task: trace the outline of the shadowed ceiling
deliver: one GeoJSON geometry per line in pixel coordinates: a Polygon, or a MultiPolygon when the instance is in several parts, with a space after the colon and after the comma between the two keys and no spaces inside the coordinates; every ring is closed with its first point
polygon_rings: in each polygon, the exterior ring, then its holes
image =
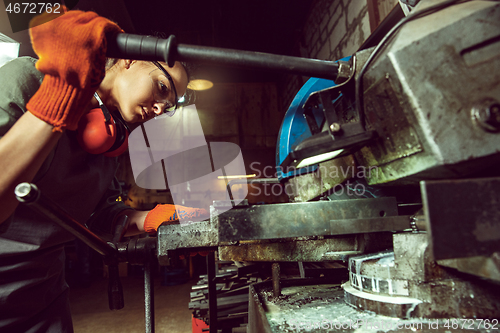
{"type": "MultiPolygon", "coordinates": [[[[164,37],[176,35],[178,43],[272,53],[277,54],[292,55],[293,48],[303,25],[304,19],[307,15],[311,1],[303,0],[254,0],[250,1],[234,0],[197,0],[169,1],[153,0],[149,1],[129,0],[123,0],[124,4],[136,33],[164,37]]],[[[257,71],[211,67],[204,66],[205,71],[216,81],[229,82],[246,82],[275,81],[279,74],[257,71]]]]}
{"type": "MultiPolygon", "coordinates": [[[[176,36],[178,43],[272,53],[286,55],[294,55],[293,50],[309,11],[312,1],[306,0],[184,0],[181,1],[152,0],[63,0],[70,9],[91,10],[118,23],[126,32],[167,37],[172,34],[176,36]]],[[[258,71],[216,67],[203,65],[204,71],[210,73],[214,82],[268,82],[278,80],[280,74],[258,71]]],[[[10,28],[6,14],[3,10],[1,18],[1,32],[21,43],[20,55],[34,56],[27,30],[13,33],[10,28]]]]}

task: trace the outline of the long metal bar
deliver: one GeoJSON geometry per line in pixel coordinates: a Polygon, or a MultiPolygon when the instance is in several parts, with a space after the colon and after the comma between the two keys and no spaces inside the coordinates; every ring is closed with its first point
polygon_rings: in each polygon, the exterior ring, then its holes
{"type": "Polygon", "coordinates": [[[100,254],[106,256],[117,256],[117,250],[105,242],[92,232],[72,218],[69,214],[62,209],[50,199],[42,195],[40,191],[36,185],[29,183],[20,183],[15,190],[15,194],[18,200],[23,203],[28,204],[30,208],[52,220],[89,246],[100,254]]]}
{"type": "Polygon", "coordinates": [[[207,47],[179,44],[177,50],[178,60],[190,62],[191,61],[234,67],[257,69],[272,71],[284,72],[312,77],[317,77],[336,80],[338,72],[338,65],[331,61],[326,61],[288,56],[271,54],[259,52],[245,51],[211,47],[207,47]]]}
{"type": "Polygon", "coordinates": [[[121,33],[114,38],[108,37],[107,57],[111,57],[142,60],[150,60],[165,61],[171,66],[177,61],[193,62],[225,66],[283,72],[294,74],[336,80],[338,72],[338,66],[337,62],[304,58],[249,51],[181,44],[177,44],[175,36],[171,36],[167,39],[162,39],[155,37],[121,33]]]}
{"type": "Polygon", "coordinates": [[[280,264],[278,263],[273,263],[272,266],[272,271],[273,291],[273,296],[275,297],[279,297],[281,294],[280,273],[280,264]]]}
{"type": "Polygon", "coordinates": [[[385,231],[404,230],[410,228],[409,217],[397,217],[398,212],[396,199],[392,197],[383,198],[309,202],[301,203],[262,205],[231,209],[218,215],[219,225],[219,242],[228,242],[244,240],[257,240],[315,236],[325,236],[385,231]]]}
{"type": "Polygon", "coordinates": [[[212,251],[208,253],[206,260],[207,268],[208,288],[209,310],[209,333],[217,333],[217,295],[215,277],[216,277],[215,266],[215,253],[216,252],[212,251]]]}
{"type": "Polygon", "coordinates": [[[330,220],[330,228],[335,235],[341,235],[357,233],[366,233],[388,231],[402,231],[411,229],[411,216],[407,215],[400,216],[395,216],[379,217],[358,219],[330,220]]]}
{"type": "Polygon", "coordinates": [[[153,280],[152,272],[151,266],[152,266],[151,260],[147,257],[144,269],[145,305],[145,329],[146,333],[155,333],[154,303],[153,280]]]}
{"type": "Polygon", "coordinates": [[[121,310],[124,306],[123,287],[122,287],[119,275],[118,263],[116,262],[112,264],[108,264],[108,303],[110,310],[121,310]]]}

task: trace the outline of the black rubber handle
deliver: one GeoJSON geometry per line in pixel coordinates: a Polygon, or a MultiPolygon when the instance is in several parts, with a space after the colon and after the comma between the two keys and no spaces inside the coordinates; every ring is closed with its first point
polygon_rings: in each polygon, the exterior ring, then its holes
{"type": "Polygon", "coordinates": [[[338,66],[337,62],[297,57],[278,55],[266,53],[211,47],[177,44],[175,36],[171,36],[166,39],[148,36],[121,33],[113,37],[108,37],[107,57],[116,58],[155,61],[165,61],[171,68],[176,61],[182,61],[243,68],[277,71],[306,76],[336,80],[338,73],[338,66]]]}

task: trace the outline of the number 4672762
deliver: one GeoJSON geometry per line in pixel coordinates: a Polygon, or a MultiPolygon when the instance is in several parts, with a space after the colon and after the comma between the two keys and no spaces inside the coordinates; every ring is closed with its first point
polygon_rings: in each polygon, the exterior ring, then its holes
{"type": "Polygon", "coordinates": [[[9,3],[6,8],[6,12],[11,13],[17,14],[21,13],[26,14],[24,13],[31,14],[39,14],[44,12],[53,13],[60,13],[61,5],[58,3],[9,3]]]}

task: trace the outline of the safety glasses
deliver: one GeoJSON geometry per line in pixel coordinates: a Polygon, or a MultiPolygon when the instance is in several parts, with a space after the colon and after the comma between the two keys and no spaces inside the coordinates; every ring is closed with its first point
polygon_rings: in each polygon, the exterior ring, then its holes
{"type": "Polygon", "coordinates": [[[154,98],[157,102],[165,104],[165,108],[161,114],[166,114],[169,116],[173,116],[178,108],[178,97],[176,89],[173,81],[171,76],[164,68],[159,62],[153,61],[157,68],[150,72],[149,75],[152,83],[153,91],[154,98]],[[165,81],[162,75],[167,78],[168,82],[165,81]],[[172,91],[173,93],[174,102],[172,102],[172,91]]]}

